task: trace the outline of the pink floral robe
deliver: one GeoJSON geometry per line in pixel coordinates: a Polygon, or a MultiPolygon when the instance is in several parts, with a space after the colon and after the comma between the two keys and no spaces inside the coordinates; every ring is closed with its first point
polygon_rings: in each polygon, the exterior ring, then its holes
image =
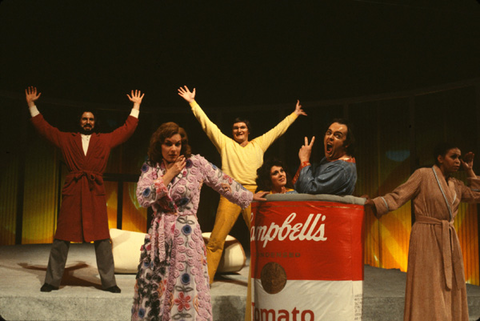
{"type": "Polygon", "coordinates": [[[142,207],[152,206],[154,213],[154,219],[143,246],[136,281],[134,299],[132,310],[132,320],[212,320],[212,316],[205,248],[201,230],[196,215],[200,198],[200,190],[204,182],[229,200],[245,209],[251,202],[254,195],[200,155],[192,155],[181,173],[176,176],[169,185],[165,186],[162,179],[165,169],[162,164],[152,167],[147,164],[142,165],[142,173],[137,186],[137,198],[142,207]]]}

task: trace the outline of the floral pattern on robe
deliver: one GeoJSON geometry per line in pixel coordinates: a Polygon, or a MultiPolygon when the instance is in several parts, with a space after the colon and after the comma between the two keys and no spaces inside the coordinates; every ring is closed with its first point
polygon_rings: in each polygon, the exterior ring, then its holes
{"type": "Polygon", "coordinates": [[[162,178],[165,172],[164,166],[158,164],[154,167],[147,164],[142,165],[142,173],[137,186],[137,199],[142,207],[153,207],[154,215],[152,225],[141,249],[141,256],[136,281],[134,299],[132,310],[132,320],[212,320],[212,310],[210,296],[205,247],[200,226],[196,217],[200,196],[200,191],[203,183],[211,187],[231,201],[244,208],[248,207],[254,195],[200,155],[192,155],[187,161],[184,169],[166,187],[162,178]]]}

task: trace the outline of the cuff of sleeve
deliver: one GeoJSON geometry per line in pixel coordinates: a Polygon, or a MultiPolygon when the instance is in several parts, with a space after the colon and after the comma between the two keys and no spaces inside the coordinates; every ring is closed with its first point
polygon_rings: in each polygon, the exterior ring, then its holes
{"type": "Polygon", "coordinates": [[[389,212],[388,204],[384,197],[378,197],[371,200],[374,202],[377,213],[377,217],[379,217],[389,212]]]}
{"type": "Polygon", "coordinates": [[[31,117],[34,117],[40,114],[40,113],[37,107],[36,106],[36,105],[31,106],[33,107],[29,107],[29,112],[30,110],[31,117]]]}
{"type": "Polygon", "coordinates": [[[468,177],[467,176],[467,181],[470,183],[474,184],[478,184],[480,187],[480,177],[478,176],[474,177],[476,178],[468,177]]]}
{"type": "Polygon", "coordinates": [[[130,116],[132,116],[136,118],[138,118],[139,114],[139,110],[137,109],[132,109],[131,114],[130,112],[130,116]]]}
{"type": "Polygon", "coordinates": [[[305,161],[301,163],[300,168],[301,169],[305,167],[309,166],[312,164],[308,161],[305,161]]]}
{"type": "Polygon", "coordinates": [[[199,106],[197,102],[194,100],[188,104],[190,105],[192,109],[199,106]]]}
{"type": "Polygon", "coordinates": [[[248,199],[245,202],[241,207],[243,209],[247,208],[253,201],[254,194],[255,193],[251,192],[250,191],[248,199]]]}
{"type": "Polygon", "coordinates": [[[293,112],[289,115],[292,116],[295,121],[298,117],[298,116],[295,112],[293,112]]]}

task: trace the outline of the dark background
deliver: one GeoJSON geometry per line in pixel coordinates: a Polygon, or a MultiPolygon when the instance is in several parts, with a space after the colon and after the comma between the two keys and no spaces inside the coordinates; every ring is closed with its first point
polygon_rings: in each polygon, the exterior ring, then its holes
{"type": "Polygon", "coordinates": [[[237,106],[284,103],[294,103],[296,99],[306,102],[405,90],[480,77],[480,4],[474,0],[389,0],[367,1],[336,0],[298,1],[119,1],[5,0],[0,2],[1,75],[0,91],[20,94],[27,85],[36,85],[44,96],[72,101],[128,105],[124,94],[137,87],[146,93],[143,109],[184,108],[183,102],[176,95],[176,88],[185,84],[197,88],[200,105],[233,109],[237,106]]]}

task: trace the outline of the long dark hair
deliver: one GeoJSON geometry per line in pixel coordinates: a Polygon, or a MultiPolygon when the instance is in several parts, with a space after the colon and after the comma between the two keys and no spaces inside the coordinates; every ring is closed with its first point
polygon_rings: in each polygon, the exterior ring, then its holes
{"type": "Polygon", "coordinates": [[[273,187],[271,179],[271,168],[274,166],[282,167],[285,170],[287,182],[285,186],[287,188],[294,188],[291,180],[291,176],[289,173],[287,168],[283,162],[278,159],[274,158],[268,160],[264,162],[262,166],[257,169],[257,176],[256,181],[257,187],[257,191],[271,191],[273,187]]]}
{"type": "Polygon", "coordinates": [[[155,166],[156,163],[161,163],[163,158],[162,153],[162,149],[161,145],[165,142],[166,139],[171,137],[176,134],[179,134],[181,137],[181,143],[182,145],[180,154],[185,156],[185,158],[189,158],[191,155],[191,148],[188,142],[188,137],[185,130],[177,124],[173,122],[168,122],[162,124],[152,135],[150,140],[150,144],[148,150],[148,162],[151,166],[155,166]]]}

